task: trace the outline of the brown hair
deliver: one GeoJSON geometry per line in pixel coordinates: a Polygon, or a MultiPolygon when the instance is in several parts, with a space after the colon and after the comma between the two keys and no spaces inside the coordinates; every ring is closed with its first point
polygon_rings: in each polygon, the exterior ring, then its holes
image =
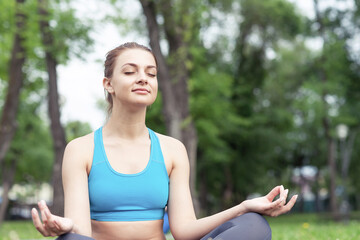
{"type": "MultiPolygon", "coordinates": [[[[104,65],[104,77],[109,78],[109,79],[112,77],[116,62],[117,57],[123,52],[126,50],[131,49],[140,49],[151,53],[153,56],[155,60],[156,65],[157,65],[157,61],[155,56],[151,50],[151,49],[143,45],[139,44],[135,42],[127,42],[113,49],[106,54],[106,59],[104,65]]],[[[113,105],[113,100],[111,94],[109,94],[105,89],[105,97],[108,103],[108,114],[110,115],[112,111],[113,105]]]]}

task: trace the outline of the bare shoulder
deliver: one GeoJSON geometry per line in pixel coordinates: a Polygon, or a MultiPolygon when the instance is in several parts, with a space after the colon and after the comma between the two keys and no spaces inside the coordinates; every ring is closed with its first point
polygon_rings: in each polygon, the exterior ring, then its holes
{"type": "Polygon", "coordinates": [[[71,166],[75,164],[79,166],[80,165],[85,166],[88,170],[91,165],[93,155],[94,143],[94,132],[88,134],[70,141],[67,145],[65,149],[64,156],[64,160],[63,164],[67,165],[66,164],[67,162],[71,162],[71,166]]]}
{"type": "Polygon", "coordinates": [[[156,133],[159,139],[161,146],[161,148],[165,158],[171,161],[172,167],[174,167],[179,164],[187,164],[188,160],[187,151],[184,144],[179,140],[175,138],[168,136],[162,134],[156,133]]]}
{"type": "Polygon", "coordinates": [[[94,132],[90,133],[81,137],[76,138],[72,140],[67,144],[66,149],[68,149],[68,151],[80,151],[87,148],[95,146],[94,145],[94,132]]]}
{"type": "Polygon", "coordinates": [[[174,150],[182,151],[186,151],[186,149],[183,143],[179,140],[175,138],[165,135],[158,133],[156,133],[159,139],[163,150],[168,150],[168,149],[172,151],[174,150]]]}

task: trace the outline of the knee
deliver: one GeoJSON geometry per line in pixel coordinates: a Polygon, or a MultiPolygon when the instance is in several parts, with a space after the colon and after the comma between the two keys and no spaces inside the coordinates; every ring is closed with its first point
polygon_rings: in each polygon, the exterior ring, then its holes
{"type": "MultiPolygon", "coordinates": [[[[257,213],[251,212],[242,215],[232,220],[232,223],[237,226],[241,226],[241,228],[245,228],[249,235],[252,236],[257,236],[254,239],[270,240],[272,235],[270,226],[266,219],[261,215],[257,213]]],[[[252,239],[254,238],[250,238],[248,239],[252,239]]]]}
{"type": "Polygon", "coordinates": [[[250,221],[262,223],[268,225],[268,223],[266,219],[260,214],[253,212],[248,212],[250,213],[245,213],[243,216],[247,218],[250,221]]]}
{"type": "Polygon", "coordinates": [[[256,229],[260,230],[261,228],[262,236],[263,234],[265,240],[271,239],[271,229],[269,224],[267,220],[260,214],[252,212],[244,214],[244,216],[249,223],[250,224],[256,229]]]}
{"type": "Polygon", "coordinates": [[[77,234],[73,233],[68,233],[64,234],[55,239],[56,240],[94,240],[93,238],[77,234]]]}

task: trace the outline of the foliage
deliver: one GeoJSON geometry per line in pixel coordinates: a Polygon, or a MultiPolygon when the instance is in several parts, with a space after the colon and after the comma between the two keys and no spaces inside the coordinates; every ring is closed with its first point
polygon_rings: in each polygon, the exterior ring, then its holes
{"type": "Polygon", "coordinates": [[[2,91],[7,88],[2,87],[5,83],[2,81],[7,81],[8,77],[7,72],[8,64],[11,52],[13,38],[13,34],[15,29],[15,19],[13,18],[14,14],[15,6],[14,8],[15,1],[0,1],[0,8],[2,9],[2,13],[0,17],[0,53],[1,51],[0,58],[0,97],[4,94],[2,91]]]}
{"type": "MultiPolygon", "coordinates": [[[[360,116],[360,71],[359,50],[354,43],[358,39],[360,14],[359,1],[348,0],[354,3],[354,9],[340,9],[335,5],[322,7],[320,14],[324,21],[322,36],[316,19],[308,19],[288,0],[237,0],[215,1],[173,0],[169,1],[155,1],[159,12],[173,15],[176,22],[183,30],[182,34],[188,53],[182,49],[167,58],[168,64],[174,65],[187,54],[186,66],[190,79],[188,83],[191,117],[195,124],[198,136],[198,187],[202,194],[208,212],[236,204],[253,192],[266,193],[273,185],[281,184],[291,188],[293,168],[311,164],[326,173],[326,159],[327,151],[323,120],[324,115],[329,118],[332,137],[336,137],[336,125],[342,123],[347,125],[355,136],[354,146],[359,146],[360,116]],[[231,190],[230,203],[224,203],[226,190],[231,190]],[[166,3],[172,6],[165,12],[160,3],[166,3]],[[327,82],[321,82],[322,74],[326,74],[327,82]],[[324,40],[314,47],[319,38],[324,40]]],[[[50,168],[52,155],[46,120],[41,102],[45,99],[44,63],[43,65],[44,49],[40,41],[35,0],[28,0],[25,11],[29,16],[26,34],[26,45],[29,58],[24,71],[27,76],[20,108],[19,128],[8,157],[20,159],[17,181],[24,181],[31,178],[35,181],[46,181],[49,177],[32,168],[32,163],[44,169],[50,168]],[[37,145],[38,139],[44,139],[44,144],[37,145]]],[[[72,57],[82,57],[92,42],[89,35],[93,22],[88,19],[79,21],[69,1],[51,1],[50,21],[51,29],[55,36],[55,43],[51,50],[55,52],[59,63],[64,64],[72,57]]],[[[139,6],[132,1],[133,11],[125,10],[130,1],[111,1],[101,4],[111,4],[111,10],[105,12],[102,20],[115,23],[121,30],[119,34],[133,34],[140,40],[145,36],[145,23],[139,6]]],[[[8,72],[7,65],[11,49],[11,43],[14,31],[14,1],[1,1],[0,32],[0,107],[6,90],[8,72]]],[[[360,182],[358,177],[360,149],[353,147],[348,183],[351,202],[358,209],[360,182]]],[[[158,99],[148,110],[147,123],[149,127],[161,133],[165,133],[164,120],[161,107],[163,99],[160,93],[158,99]]],[[[292,226],[288,217],[289,228],[303,238],[309,239],[318,237],[317,233],[313,232],[313,225],[328,231],[326,224],[318,225],[318,220],[299,220],[309,222],[309,228],[305,229],[299,224],[292,226]]],[[[69,140],[89,132],[87,123],[71,122],[66,127],[69,140]]],[[[279,239],[288,239],[284,230],[279,230],[282,223],[280,219],[271,221],[279,239]]],[[[163,36],[179,29],[177,28],[164,30],[164,15],[158,17],[163,36]]],[[[164,40],[162,48],[166,56],[172,47],[164,40]]],[[[339,225],[329,223],[330,228],[336,233],[339,225]]],[[[340,161],[338,152],[338,166],[340,170],[340,161]]],[[[173,72],[177,76],[184,73],[173,72]]]]}
{"type": "Polygon", "coordinates": [[[26,101],[21,101],[18,117],[18,127],[13,141],[12,141],[10,149],[6,156],[5,160],[6,162],[17,161],[17,168],[15,182],[20,183],[38,183],[50,181],[53,158],[52,142],[47,123],[39,115],[39,103],[26,103],[26,101]]]}
{"type": "Polygon", "coordinates": [[[92,130],[89,124],[87,123],[82,122],[78,121],[71,121],[66,124],[65,129],[67,140],[67,142],[69,142],[74,139],[79,137],[83,136],[92,132],[92,130]]]}
{"type": "Polygon", "coordinates": [[[239,28],[239,33],[233,53],[233,60],[230,64],[234,79],[232,89],[232,102],[236,114],[246,119],[249,124],[245,125],[240,125],[228,132],[228,143],[234,149],[232,170],[234,176],[242,176],[235,179],[235,191],[238,195],[237,200],[242,200],[251,192],[259,191],[263,193],[267,192],[271,187],[270,185],[279,184],[279,173],[275,170],[275,176],[273,171],[280,167],[286,157],[287,143],[284,138],[293,125],[291,112],[289,110],[290,101],[284,101],[285,97],[292,94],[287,90],[295,91],[298,84],[294,78],[289,84],[280,74],[282,73],[270,68],[276,60],[268,57],[267,52],[272,51],[281,63],[281,47],[280,43],[292,40],[299,34],[302,28],[302,18],[295,10],[294,6],[288,1],[273,1],[240,1],[240,11],[242,18],[238,24],[239,28]],[[262,176],[266,176],[267,181],[261,181],[262,176]]]}
{"type": "MultiPolygon", "coordinates": [[[[3,167],[10,166],[12,162],[16,162],[16,170],[15,183],[34,183],[49,182],[51,177],[54,154],[46,114],[43,103],[46,97],[47,88],[45,75],[46,71],[45,63],[44,59],[46,50],[40,38],[41,35],[39,26],[40,16],[38,13],[38,3],[41,1],[33,0],[27,0],[19,11],[26,16],[25,31],[21,33],[23,38],[23,43],[26,53],[26,62],[21,73],[24,78],[19,108],[16,121],[17,129],[15,136],[7,153],[3,167]]],[[[72,57],[83,57],[85,52],[89,51],[93,41],[89,36],[89,32],[91,28],[91,20],[86,23],[79,20],[75,15],[75,11],[70,7],[69,2],[50,0],[49,16],[50,30],[54,38],[54,44],[50,47],[53,54],[55,54],[57,63],[64,64],[72,57]]],[[[6,3],[2,1],[0,5],[7,13],[1,15],[0,34],[1,38],[0,71],[0,106],[2,106],[2,102],[7,90],[6,86],[9,74],[9,58],[12,48],[12,42],[14,34],[17,30],[14,24],[15,20],[15,1],[7,1],[6,3]]],[[[86,130],[78,124],[78,128],[72,131],[73,135],[86,130]]]]}

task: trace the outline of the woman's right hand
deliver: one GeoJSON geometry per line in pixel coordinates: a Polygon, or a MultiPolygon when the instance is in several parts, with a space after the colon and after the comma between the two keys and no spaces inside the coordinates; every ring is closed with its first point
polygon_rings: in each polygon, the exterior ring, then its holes
{"type": "Polygon", "coordinates": [[[74,224],[72,220],[68,218],[65,218],[61,217],[51,214],[51,213],[45,202],[46,201],[41,200],[38,204],[40,210],[42,222],[40,219],[38,212],[34,207],[31,212],[32,213],[32,217],[33,223],[36,228],[42,235],[46,237],[51,236],[59,236],[65,233],[71,232],[73,230],[74,224]]]}

